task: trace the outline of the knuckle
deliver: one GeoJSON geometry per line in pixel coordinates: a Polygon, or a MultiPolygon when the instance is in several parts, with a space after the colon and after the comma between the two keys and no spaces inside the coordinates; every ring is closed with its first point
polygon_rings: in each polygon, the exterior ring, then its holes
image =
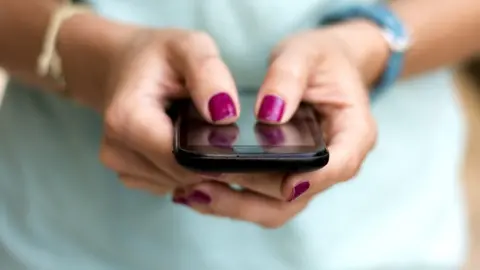
{"type": "Polygon", "coordinates": [[[302,78],[302,76],[304,76],[302,67],[301,67],[297,65],[293,66],[285,65],[283,62],[279,61],[274,61],[271,66],[270,68],[270,72],[276,76],[279,76],[279,78],[288,78],[294,80],[298,80],[302,78]]]}
{"type": "Polygon", "coordinates": [[[118,166],[118,160],[117,156],[114,151],[111,147],[102,147],[102,148],[99,155],[100,160],[104,166],[113,170],[116,170],[118,166]]]}
{"type": "Polygon", "coordinates": [[[198,46],[201,48],[215,48],[215,43],[212,37],[208,34],[204,32],[198,31],[197,32],[193,32],[187,35],[185,40],[187,45],[192,46],[198,46]]]}
{"type": "Polygon", "coordinates": [[[353,155],[350,156],[345,159],[345,171],[344,169],[345,175],[339,180],[343,181],[347,181],[355,177],[358,173],[360,169],[361,165],[361,159],[353,155]]]}
{"type": "MultiPolygon", "coordinates": [[[[209,74],[214,74],[219,72],[216,71],[218,66],[219,61],[218,57],[214,54],[209,54],[207,55],[202,55],[197,57],[195,65],[196,73],[197,76],[201,76],[209,74]]],[[[195,73],[191,75],[195,76],[195,73]]]]}
{"type": "Polygon", "coordinates": [[[281,213],[283,214],[264,215],[260,215],[258,216],[262,219],[256,222],[256,223],[265,228],[270,229],[276,229],[281,227],[286,224],[286,222],[290,219],[290,215],[285,213],[289,213],[292,211],[291,204],[289,203],[282,203],[272,207],[274,207],[272,214],[273,213],[281,213]]]}
{"type": "Polygon", "coordinates": [[[235,219],[248,221],[252,221],[254,222],[251,217],[252,215],[250,207],[240,206],[236,206],[238,207],[233,207],[230,212],[230,217],[235,219]]]}
{"type": "Polygon", "coordinates": [[[261,214],[256,207],[246,203],[247,204],[237,204],[236,206],[230,207],[227,210],[225,207],[221,207],[223,211],[222,210],[224,216],[227,216],[233,219],[245,221],[258,224],[262,224],[264,215],[261,214]]]}
{"type": "Polygon", "coordinates": [[[194,76],[186,83],[195,83],[195,76],[202,76],[206,74],[212,74],[212,72],[218,72],[216,69],[221,61],[219,61],[219,53],[214,41],[208,34],[201,32],[190,32],[185,34],[176,40],[177,51],[178,51],[186,56],[182,57],[184,59],[185,71],[189,76],[194,76]]]}
{"type": "Polygon", "coordinates": [[[105,132],[117,136],[123,134],[126,128],[125,121],[122,110],[117,106],[110,106],[105,113],[104,121],[105,127],[105,132]]]}
{"type": "Polygon", "coordinates": [[[291,212],[291,207],[292,207],[291,203],[283,202],[277,204],[272,206],[274,211],[278,213],[287,213],[291,212]]]}
{"type": "Polygon", "coordinates": [[[132,189],[139,189],[141,186],[141,184],[139,180],[135,178],[131,177],[125,177],[121,176],[123,177],[119,177],[120,182],[127,188],[132,189]]]}
{"type": "Polygon", "coordinates": [[[195,32],[189,32],[179,37],[176,41],[176,46],[180,47],[181,51],[191,51],[196,49],[200,49],[200,51],[212,51],[212,50],[216,51],[216,46],[214,41],[211,36],[204,32],[197,31],[195,32]]]}
{"type": "Polygon", "coordinates": [[[260,226],[266,229],[277,229],[283,226],[286,222],[282,220],[276,219],[268,219],[259,223],[260,226]]]}

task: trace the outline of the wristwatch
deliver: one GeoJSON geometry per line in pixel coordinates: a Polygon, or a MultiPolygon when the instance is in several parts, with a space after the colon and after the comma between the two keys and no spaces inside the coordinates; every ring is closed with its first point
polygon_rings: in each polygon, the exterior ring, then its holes
{"type": "Polygon", "coordinates": [[[376,84],[374,89],[371,93],[372,97],[376,97],[395,82],[401,74],[403,67],[405,53],[409,48],[411,44],[410,36],[402,22],[387,5],[380,4],[374,4],[376,5],[354,6],[328,14],[324,18],[321,22],[322,25],[327,25],[349,20],[360,18],[370,20],[379,26],[382,30],[382,34],[390,49],[390,56],[387,62],[386,67],[378,82],[376,84]]]}

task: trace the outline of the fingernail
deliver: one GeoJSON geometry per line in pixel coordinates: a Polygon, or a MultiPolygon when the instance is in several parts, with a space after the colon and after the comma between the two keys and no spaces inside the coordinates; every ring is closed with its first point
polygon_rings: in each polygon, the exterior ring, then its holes
{"type": "Polygon", "coordinates": [[[277,96],[273,95],[266,95],[263,99],[259,110],[258,117],[261,120],[269,122],[280,122],[283,116],[285,107],[285,103],[283,99],[277,96]]]}
{"type": "Polygon", "coordinates": [[[223,120],[227,118],[234,117],[237,115],[236,109],[233,101],[231,97],[226,92],[221,92],[211,97],[208,106],[212,121],[216,122],[217,121],[223,120]]]}
{"type": "Polygon", "coordinates": [[[172,200],[175,204],[188,205],[188,201],[184,198],[180,197],[174,197],[172,200]]]}
{"type": "Polygon", "coordinates": [[[187,199],[187,202],[192,202],[200,204],[209,204],[211,201],[211,197],[203,192],[199,191],[195,191],[189,195],[187,199]]]}
{"type": "Polygon", "coordinates": [[[306,192],[310,187],[310,184],[307,180],[306,182],[302,182],[296,185],[292,191],[290,198],[288,201],[290,202],[296,199],[306,192]]]}
{"type": "Polygon", "coordinates": [[[231,147],[233,143],[236,139],[236,135],[232,136],[223,132],[222,132],[214,130],[209,134],[208,140],[211,145],[219,147],[231,147]]]}

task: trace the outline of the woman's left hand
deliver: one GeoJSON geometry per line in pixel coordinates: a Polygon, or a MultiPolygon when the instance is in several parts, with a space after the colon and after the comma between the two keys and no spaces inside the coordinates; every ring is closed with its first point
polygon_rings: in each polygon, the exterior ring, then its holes
{"type": "MultiPolygon", "coordinates": [[[[187,188],[177,189],[174,195],[174,201],[185,204],[202,213],[242,220],[255,223],[268,228],[275,228],[283,225],[306,207],[313,196],[336,184],[353,178],[358,172],[365,158],[374,145],[377,134],[376,126],[370,110],[368,85],[363,71],[351,46],[356,46],[355,40],[345,40],[341,27],[322,30],[313,30],[293,36],[278,46],[272,55],[270,66],[258,96],[257,109],[257,117],[261,122],[284,123],[290,119],[301,101],[313,104],[322,116],[322,126],[330,154],[330,159],[327,166],[315,172],[288,175],[274,174],[261,174],[223,175],[214,180],[196,184],[187,188]],[[241,190],[232,188],[231,183],[245,188],[241,190]]],[[[385,50],[384,55],[389,55],[385,44],[385,50]]]]}

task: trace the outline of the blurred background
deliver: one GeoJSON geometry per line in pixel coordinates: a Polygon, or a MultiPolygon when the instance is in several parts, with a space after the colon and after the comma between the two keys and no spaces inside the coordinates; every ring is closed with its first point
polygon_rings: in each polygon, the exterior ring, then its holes
{"type": "Polygon", "coordinates": [[[469,141],[465,159],[465,167],[463,181],[465,181],[465,189],[467,195],[469,209],[468,209],[471,233],[471,243],[470,256],[466,268],[467,270],[480,269],[480,165],[480,73],[480,57],[472,60],[465,64],[460,66],[457,75],[457,83],[460,96],[464,106],[466,115],[469,125],[468,141],[469,141]]]}
{"type": "MultiPolygon", "coordinates": [[[[480,269],[480,57],[459,66],[456,73],[456,81],[458,88],[458,96],[463,104],[468,125],[468,147],[466,152],[464,173],[460,180],[464,182],[465,190],[467,195],[469,223],[471,232],[470,253],[468,261],[465,269],[469,270],[480,269]]],[[[0,68],[0,103],[2,99],[7,78],[6,74],[0,68]]]]}

